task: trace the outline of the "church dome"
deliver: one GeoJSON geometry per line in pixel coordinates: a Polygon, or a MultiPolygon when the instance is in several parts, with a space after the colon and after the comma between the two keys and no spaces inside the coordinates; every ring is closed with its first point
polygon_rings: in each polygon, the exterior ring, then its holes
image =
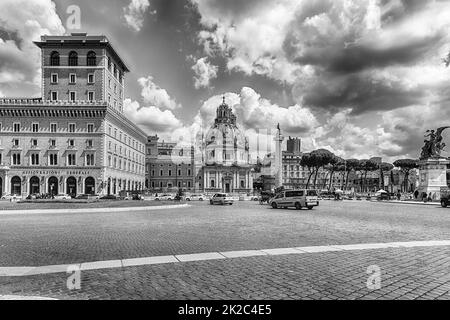
{"type": "Polygon", "coordinates": [[[208,165],[218,164],[226,166],[229,165],[237,165],[245,163],[248,164],[248,140],[236,124],[236,117],[233,113],[231,108],[225,103],[225,98],[223,98],[223,103],[216,109],[216,117],[212,126],[208,131],[205,137],[206,163],[208,165]]]}

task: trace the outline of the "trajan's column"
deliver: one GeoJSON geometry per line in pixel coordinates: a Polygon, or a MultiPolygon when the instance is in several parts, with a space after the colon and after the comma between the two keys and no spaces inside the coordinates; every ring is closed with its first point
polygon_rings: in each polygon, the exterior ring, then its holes
{"type": "Polygon", "coordinates": [[[276,135],[274,139],[276,143],[275,162],[275,188],[282,186],[282,148],[281,146],[284,139],[283,135],[281,133],[280,127],[278,123],[277,127],[277,131],[276,135]]]}

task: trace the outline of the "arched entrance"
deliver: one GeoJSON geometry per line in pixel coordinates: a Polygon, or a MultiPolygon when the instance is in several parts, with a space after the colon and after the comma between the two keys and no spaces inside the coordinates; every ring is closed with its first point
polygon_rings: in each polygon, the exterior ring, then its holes
{"type": "Polygon", "coordinates": [[[85,194],[95,194],[95,179],[92,177],[87,177],[85,180],[85,194]]]}
{"type": "Polygon", "coordinates": [[[66,181],[66,193],[72,197],[75,197],[77,194],[77,183],[76,178],[72,177],[68,177],[66,181]]]}
{"type": "Polygon", "coordinates": [[[29,187],[30,192],[28,193],[33,194],[39,194],[40,192],[40,181],[38,177],[34,176],[30,178],[30,183],[29,181],[30,189],[29,187]]]}
{"type": "Polygon", "coordinates": [[[56,195],[59,193],[58,186],[58,179],[55,177],[53,176],[48,179],[48,193],[51,195],[56,195]]]}
{"type": "Polygon", "coordinates": [[[14,195],[21,195],[21,178],[17,176],[13,176],[11,180],[11,194],[14,195]]]}

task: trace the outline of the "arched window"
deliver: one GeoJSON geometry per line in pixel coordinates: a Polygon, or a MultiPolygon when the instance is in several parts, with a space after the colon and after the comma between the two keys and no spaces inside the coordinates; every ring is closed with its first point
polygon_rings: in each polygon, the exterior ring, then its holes
{"type": "Polygon", "coordinates": [[[53,66],[59,66],[60,64],[60,56],[58,52],[54,51],[53,51],[50,56],[50,65],[53,66]]]}
{"type": "Polygon", "coordinates": [[[69,66],[78,66],[78,55],[75,51],[71,51],[69,54],[69,66]]]}
{"type": "Polygon", "coordinates": [[[89,51],[87,54],[87,66],[96,66],[96,53],[92,51],[89,51]]]}

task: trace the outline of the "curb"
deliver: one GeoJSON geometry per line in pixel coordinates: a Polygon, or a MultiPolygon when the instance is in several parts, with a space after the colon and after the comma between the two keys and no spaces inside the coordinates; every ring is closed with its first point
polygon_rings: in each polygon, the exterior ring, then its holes
{"type": "Polygon", "coordinates": [[[370,202],[381,203],[396,204],[415,205],[436,206],[440,206],[440,203],[436,202],[428,202],[426,203],[422,202],[404,201],[376,201],[371,200],[370,202]]]}
{"type": "Polygon", "coordinates": [[[9,295],[0,295],[0,300],[59,300],[57,299],[48,297],[32,296],[27,296],[9,295]]]}
{"type": "Polygon", "coordinates": [[[37,266],[31,267],[18,266],[10,267],[0,267],[0,277],[18,277],[62,273],[69,273],[91,270],[118,269],[129,267],[185,263],[212,260],[212,261],[265,256],[268,257],[273,256],[295,254],[311,254],[322,253],[351,252],[364,250],[418,248],[450,246],[450,240],[430,240],[426,241],[413,241],[399,242],[377,243],[363,243],[339,245],[340,244],[299,247],[262,249],[254,250],[225,251],[197,253],[179,254],[164,256],[155,256],[112,260],[98,261],[60,265],[37,266]]]}
{"type": "Polygon", "coordinates": [[[184,204],[178,205],[167,205],[157,206],[135,207],[109,208],[94,208],[72,209],[41,209],[19,210],[0,210],[0,215],[28,214],[42,214],[65,213],[97,213],[112,212],[135,211],[147,211],[154,210],[173,209],[189,207],[192,205],[184,204]]]}

